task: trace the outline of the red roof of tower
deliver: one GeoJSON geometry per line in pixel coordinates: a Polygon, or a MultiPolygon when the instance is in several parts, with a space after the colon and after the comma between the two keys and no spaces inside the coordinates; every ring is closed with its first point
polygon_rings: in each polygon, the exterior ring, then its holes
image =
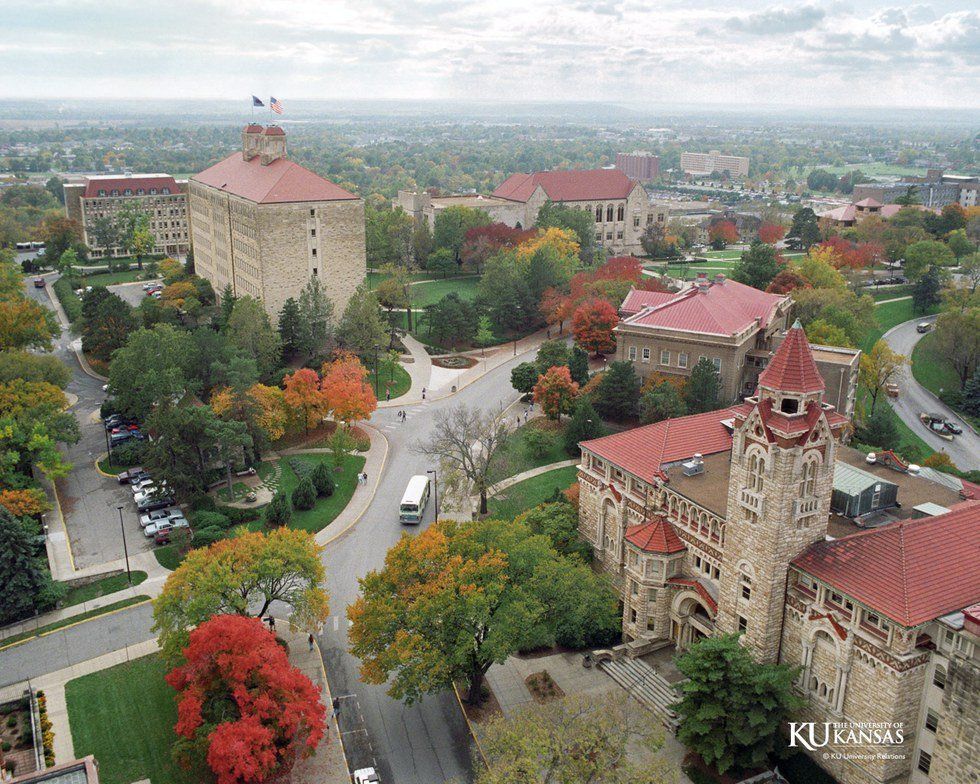
{"type": "Polygon", "coordinates": [[[244,132],[249,134],[258,133],[262,133],[263,129],[263,125],[256,123],[250,123],[245,127],[244,132]]]}
{"type": "Polygon", "coordinates": [[[262,131],[263,135],[278,136],[285,136],[285,131],[279,126],[273,125],[268,126],[262,131]]]}
{"type": "Polygon", "coordinates": [[[627,528],[625,536],[626,540],[645,552],[664,554],[671,554],[683,551],[686,547],[678,535],[673,525],[661,515],[644,523],[627,528]]]}
{"type": "Polygon", "coordinates": [[[191,178],[195,181],[241,197],[253,202],[266,204],[275,203],[357,200],[357,196],[297,164],[282,157],[264,166],[258,156],[248,161],[244,160],[241,152],[237,152],[191,178]]]}
{"type": "Polygon", "coordinates": [[[861,532],[835,540],[815,543],[791,563],[795,566],[905,627],[912,627],[973,605],[980,599],[980,570],[977,566],[980,555],[980,501],[969,501],[943,515],[900,521],[873,530],[861,532]]]}
{"type": "Polygon", "coordinates": [[[807,393],[825,390],[825,384],[818,370],[804,331],[797,320],[787,333],[786,337],[767,366],[760,375],[758,381],[760,386],[787,392],[807,393]]]}
{"type": "Polygon", "coordinates": [[[536,172],[528,174],[513,174],[493,191],[493,196],[513,201],[527,202],[539,184],[551,201],[580,201],[598,199],[625,199],[638,183],[617,169],[594,169],[592,170],[569,170],[536,172]]]}

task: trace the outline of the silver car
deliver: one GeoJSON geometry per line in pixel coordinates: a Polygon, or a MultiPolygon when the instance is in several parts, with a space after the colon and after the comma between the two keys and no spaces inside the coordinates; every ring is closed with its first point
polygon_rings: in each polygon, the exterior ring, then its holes
{"type": "Polygon", "coordinates": [[[139,519],[141,527],[146,527],[152,524],[184,516],[182,511],[178,508],[168,508],[153,511],[140,515],[139,519]]]}
{"type": "Polygon", "coordinates": [[[173,517],[165,521],[160,521],[147,525],[144,529],[144,535],[149,539],[161,531],[168,531],[176,528],[189,527],[189,522],[182,516],[178,517],[173,517]]]}

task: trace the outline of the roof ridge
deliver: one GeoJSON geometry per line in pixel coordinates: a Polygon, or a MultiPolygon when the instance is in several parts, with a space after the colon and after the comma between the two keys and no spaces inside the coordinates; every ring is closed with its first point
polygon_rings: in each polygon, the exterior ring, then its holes
{"type": "Polygon", "coordinates": [[[266,191],[263,199],[271,193],[280,183],[287,174],[293,170],[293,166],[298,165],[284,158],[278,159],[279,160],[283,160],[287,165],[284,167],[282,172],[269,187],[266,191]]]}
{"type": "Polygon", "coordinates": [[[908,567],[905,549],[905,526],[899,528],[898,533],[899,562],[900,582],[902,589],[901,595],[902,595],[904,618],[911,618],[911,609],[909,603],[909,599],[910,589],[908,577],[908,567]]]}

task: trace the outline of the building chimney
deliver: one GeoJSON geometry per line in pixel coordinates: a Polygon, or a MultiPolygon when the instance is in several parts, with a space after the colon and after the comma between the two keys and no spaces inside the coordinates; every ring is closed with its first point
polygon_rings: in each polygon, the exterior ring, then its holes
{"type": "Polygon", "coordinates": [[[260,163],[264,166],[268,165],[281,158],[286,158],[286,135],[284,130],[278,125],[270,125],[263,129],[260,139],[259,151],[260,153],[260,163]]]}
{"type": "Polygon", "coordinates": [[[717,273],[714,277],[714,282],[719,285],[723,285],[725,283],[726,277],[723,273],[717,273]]]}
{"type": "Polygon", "coordinates": [[[708,281],[706,272],[698,272],[696,277],[695,284],[696,288],[702,293],[706,292],[710,285],[709,281],[708,281]]]}
{"type": "Polygon", "coordinates": [[[242,130],[242,147],[243,159],[247,161],[251,160],[259,154],[259,145],[263,128],[260,124],[250,123],[242,130]]]}

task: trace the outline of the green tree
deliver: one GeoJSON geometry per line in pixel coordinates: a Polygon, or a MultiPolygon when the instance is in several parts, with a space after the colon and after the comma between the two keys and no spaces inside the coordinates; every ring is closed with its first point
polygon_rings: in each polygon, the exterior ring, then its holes
{"type": "Polygon", "coordinates": [[[924,273],[919,276],[912,290],[913,308],[920,313],[924,313],[941,302],[942,280],[939,268],[931,265],[924,273]]]}
{"type": "Polygon", "coordinates": [[[591,262],[594,251],[595,225],[591,212],[587,210],[580,210],[547,200],[539,209],[535,225],[540,228],[545,229],[552,227],[564,229],[574,232],[580,247],[579,256],[586,263],[591,262]]]}
{"type": "Polygon", "coordinates": [[[640,420],[644,425],[682,416],[687,413],[687,407],[682,397],[675,386],[669,382],[665,381],[644,393],[640,400],[640,420]]]}
{"type": "Polygon", "coordinates": [[[71,247],[64,251],[58,261],[57,268],[60,273],[66,278],[70,278],[74,277],[79,260],[78,255],[75,248],[71,247]]]}
{"type": "Polygon", "coordinates": [[[739,643],[737,634],[701,639],[676,660],[677,667],[687,679],[680,686],[682,698],[674,707],[680,717],[677,738],[721,774],[753,771],[767,766],[769,756],[775,749],[780,730],[791,711],[800,707],[803,702],[792,692],[796,668],[778,664],[758,664],[739,643]]]}
{"type": "Polygon", "coordinates": [[[980,416],[980,367],[978,367],[963,387],[962,402],[962,407],[964,412],[972,416],[980,416]]]}
{"type": "Polygon", "coordinates": [[[88,234],[94,239],[96,248],[102,249],[107,256],[110,255],[111,249],[120,245],[120,233],[115,220],[109,216],[100,216],[94,220],[88,234]]]}
{"type": "Polygon", "coordinates": [[[453,258],[452,251],[446,248],[439,248],[428,255],[426,263],[426,270],[432,273],[441,274],[443,278],[458,272],[459,267],[457,261],[453,258]]]}
{"type": "Polygon", "coordinates": [[[961,309],[949,309],[940,314],[936,321],[935,340],[935,348],[938,356],[942,357],[950,364],[960,380],[961,390],[975,373],[980,361],[980,306],[961,309]]]}
{"type": "Polygon", "coordinates": [[[335,485],[333,477],[326,463],[319,461],[311,473],[310,477],[318,496],[327,497],[331,496],[335,489],[335,485]]]}
{"type": "Polygon", "coordinates": [[[312,276],[301,291],[298,302],[299,322],[299,350],[309,357],[315,356],[324,349],[331,335],[333,315],[333,305],[326,295],[318,276],[312,276]]]}
{"type": "Polygon", "coordinates": [[[588,353],[580,347],[575,344],[570,352],[568,364],[572,380],[582,386],[588,383],[590,377],[589,372],[589,366],[588,353]]]}
{"type": "Polygon", "coordinates": [[[427,334],[434,343],[444,346],[468,345],[474,341],[479,324],[476,307],[473,303],[462,300],[457,292],[450,292],[442,297],[439,301],[426,306],[424,318],[428,328],[427,334]]]}
{"type": "Polygon", "coordinates": [[[233,472],[236,462],[242,461],[243,457],[251,450],[253,443],[252,437],[245,422],[233,420],[223,420],[211,415],[205,429],[206,443],[212,456],[223,463],[225,469],[227,490],[229,499],[234,498],[233,481],[233,472]]]}
{"type": "Polygon", "coordinates": [[[529,362],[523,362],[514,367],[511,372],[511,382],[514,389],[522,394],[527,395],[531,393],[540,375],[538,368],[535,363],[529,362]]]}
{"type": "Polygon", "coordinates": [[[262,380],[271,380],[280,366],[282,352],[278,335],[271,325],[262,303],[250,296],[236,298],[225,330],[229,343],[247,356],[254,358],[262,380]]]}
{"type": "Polygon", "coordinates": [[[197,385],[187,373],[196,361],[196,347],[192,335],[165,324],[158,324],[152,329],[140,329],[130,335],[126,345],[116,351],[110,368],[109,381],[114,406],[125,415],[144,419],[160,402],[181,398],[189,391],[196,391],[197,385]]]}
{"type": "Polygon", "coordinates": [[[292,514],[292,508],[289,497],[283,491],[277,491],[268,505],[265,510],[264,519],[264,523],[267,528],[280,528],[288,526],[291,520],[292,514]]]}
{"type": "Polygon", "coordinates": [[[483,307],[499,333],[513,333],[522,331],[540,322],[541,318],[537,303],[532,295],[527,279],[524,266],[519,264],[513,252],[501,252],[489,259],[485,267],[485,272],[479,283],[477,301],[483,307]]]}
{"type": "Polygon", "coordinates": [[[593,402],[595,409],[603,418],[621,422],[637,418],[641,383],[631,362],[619,361],[610,363],[594,392],[593,402]]]}
{"type": "Polygon", "coordinates": [[[484,348],[491,345],[496,341],[496,337],[492,329],[492,325],[488,316],[480,314],[478,322],[478,327],[475,335],[473,339],[474,344],[479,347],[484,348]]]}
{"type": "Polygon", "coordinates": [[[905,193],[900,196],[895,198],[895,203],[904,206],[909,206],[916,205],[920,203],[917,186],[913,185],[908,185],[906,189],[905,193]]]}
{"type": "Polygon", "coordinates": [[[489,216],[485,211],[460,205],[453,205],[441,211],[436,215],[433,235],[436,248],[449,250],[453,255],[453,260],[458,264],[460,260],[460,251],[465,240],[466,231],[481,226],[488,225],[492,222],[489,216]]]}
{"type": "Polygon", "coordinates": [[[971,254],[976,253],[977,247],[967,236],[965,229],[960,228],[950,232],[947,237],[947,242],[950,249],[956,258],[960,259],[971,254]]]}
{"type": "Polygon", "coordinates": [[[337,328],[337,338],[342,347],[352,351],[363,357],[373,353],[374,347],[382,345],[386,334],[385,326],[381,318],[377,299],[363,282],[355,291],[348,302],[337,328]]]}
{"type": "Polygon", "coordinates": [[[576,457],[580,453],[579,444],[583,441],[594,439],[605,435],[605,429],[594,407],[588,397],[584,395],[577,400],[570,419],[566,425],[563,434],[565,452],[576,457]]]}
{"type": "Polygon", "coordinates": [[[71,370],[55,356],[50,354],[35,354],[24,351],[1,351],[0,356],[0,384],[18,379],[30,382],[46,382],[62,389],[66,388],[71,378],[71,370]]]}
{"type": "Polygon", "coordinates": [[[218,316],[215,321],[215,326],[219,329],[224,330],[230,319],[237,298],[230,283],[225,286],[222,292],[220,303],[220,311],[218,316]]]}
{"type": "Polygon", "coordinates": [[[718,408],[722,385],[721,377],[711,361],[706,357],[702,357],[692,370],[684,391],[684,400],[689,413],[695,414],[714,410],[718,408]]]}
{"type": "Polygon", "coordinates": [[[568,283],[574,263],[568,263],[567,259],[563,258],[555,247],[551,245],[543,245],[532,254],[528,262],[527,273],[527,279],[532,298],[536,301],[540,301],[545,291],[550,288],[561,287],[568,283]]]}
{"type": "Polygon", "coordinates": [[[154,475],[157,480],[165,481],[170,492],[182,499],[205,490],[205,473],[209,467],[208,452],[211,442],[208,432],[218,420],[211,408],[205,406],[187,405],[173,405],[170,400],[166,400],[149,412],[145,419],[145,426],[154,434],[154,438],[144,443],[144,456],[142,462],[154,475]]]}
{"type": "Polygon", "coordinates": [[[300,320],[299,307],[295,298],[289,297],[284,303],[279,315],[278,324],[278,329],[283,356],[287,360],[295,356],[300,350],[302,327],[300,320]]]}
{"type": "Polygon", "coordinates": [[[750,246],[749,250],[743,252],[740,259],[735,264],[732,271],[732,278],[737,281],[764,291],[782,269],[783,265],[774,247],[765,243],[757,241],[750,246]]]}
{"type": "Polygon", "coordinates": [[[816,215],[812,209],[808,207],[802,207],[794,213],[788,236],[799,238],[804,249],[808,249],[812,245],[820,241],[820,234],[818,222],[816,215]]]}
{"type": "Polygon", "coordinates": [[[555,339],[543,342],[539,347],[536,355],[535,362],[539,375],[545,373],[549,368],[553,367],[568,366],[570,357],[569,349],[567,343],[563,340],[555,339]]]}
{"type": "Polygon", "coordinates": [[[83,296],[82,317],[80,328],[83,351],[103,361],[109,361],[116,350],[124,346],[130,334],[138,328],[138,320],[131,306],[116,294],[108,292],[104,287],[97,287],[83,296]]]}
{"type": "Polygon", "coordinates": [[[416,222],[412,233],[412,255],[415,267],[427,268],[427,264],[428,258],[434,248],[434,242],[432,232],[426,219],[422,218],[416,222]]]}
{"type": "Polygon", "coordinates": [[[17,519],[5,508],[0,505],[0,624],[7,624],[48,609],[59,596],[57,587],[53,584],[44,560],[38,554],[35,532],[30,531],[27,524],[17,519]]]}
{"type": "Polygon", "coordinates": [[[299,511],[306,511],[312,509],[315,504],[317,496],[317,492],[310,476],[306,476],[301,479],[293,491],[291,497],[293,508],[299,511]]]}
{"type": "Polygon", "coordinates": [[[893,413],[889,407],[885,406],[880,409],[875,410],[856,427],[855,440],[863,444],[881,449],[899,449],[899,436],[893,413]]]}
{"type": "Polygon", "coordinates": [[[955,262],[955,257],[952,250],[944,243],[933,240],[924,240],[909,245],[905,250],[905,259],[904,270],[909,280],[916,281],[934,267],[952,266],[955,262]]]}
{"type": "Polygon", "coordinates": [[[151,252],[156,244],[156,240],[150,230],[150,220],[149,216],[136,201],[123,203],[118,214],[122,244],[128,252],[136,258],[138,269],[143,270],[143,258],[151,252]]]}

